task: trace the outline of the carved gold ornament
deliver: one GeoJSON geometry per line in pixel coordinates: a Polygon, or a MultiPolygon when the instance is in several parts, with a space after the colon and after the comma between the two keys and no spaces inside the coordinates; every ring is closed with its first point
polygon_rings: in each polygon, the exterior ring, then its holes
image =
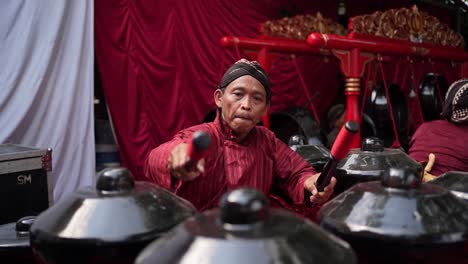
{"type": "Polygon", "coordinates": [[[309,34],[313,33],[332,34],[341,35],[345,36],[349,33],[342,25],[329,19],[323,17],[319,11],[315,16],[311,15],[299,15],[292,17],[287,17],[277,20],[270,20],[262,23],[260,28],[261,32],[264,36],[286,38],[290,39],[305,40],[309,34]]]}
{"type": "MultiPolygon", "coordinates": [[[[392,9],[383,12],[377,11],[372,14],[367,14],[351,18],[349,28],[353,33],[383,37],[393,39],[406,40],[417,43],[427,43],[458,48],[463,48],[465,44],[462,35],[450,29],[448,25],[440,22],[438,18],[431,16],[427,13],[418,9],[416,5],[410,8],[392,9]]],[[[417,52],[426,52],[422,50],[417,52]]]]}

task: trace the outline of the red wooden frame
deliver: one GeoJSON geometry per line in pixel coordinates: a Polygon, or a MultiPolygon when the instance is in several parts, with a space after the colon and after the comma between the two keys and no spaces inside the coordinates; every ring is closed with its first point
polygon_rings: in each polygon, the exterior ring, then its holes
{"type": "MultiPolygon", "coordinates": [[[[468,53],[461,49],[422,43],[417,43],[401,40],[395,40],[383,38],[353,34],[346,36],[333,35],[329,34],[312,33],[308,36],[306,41],[277,38],[262,37],[258,38],[252,38],[229,36],[221,37],[221,45],[224,47],[237,47],[245,50],[249,53],[263,66],[268,73],[274,59],[279,53],[308,54],[332,54],[338,58],[340,62],[340,67],[346,81],[345,88],[345,95],[347,99],[345,121],[352,120],[360,123],[361,119],[358,102],[358,98],[360,91],[360,79],[362,76],[367,62],[374,60],[377,55],[420,57],[425,57],[437,60],[449,60],[461,63],[460,72],[460,77],[468,77],[468,53]]],[[[360,146],[359,137],[354,141],[352,147],[356,148],[360,146]]],[[[264,123],[268,128],[268,115],[263,118],[264,123]]]]}

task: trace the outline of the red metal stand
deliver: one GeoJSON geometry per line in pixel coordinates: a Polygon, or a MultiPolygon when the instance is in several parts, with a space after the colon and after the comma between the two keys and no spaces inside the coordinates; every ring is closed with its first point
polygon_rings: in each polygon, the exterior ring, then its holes
{"type": "MultiPolygon", "coordinates": [[[[347,107],[345,121],[351,120],[360,122],[361,118],[358,108],[358,97],[360,92],[359,81],[363,73],[366,63],[375,57],[371,54],[399,56],[422,56],[440,59],[463,61],[468,60],[468,54],[460,49],[445,47],[442,48],[438,46],[428,44],[414,43],[408,41],[398,40],[392,40],[369,36],[350,35],[346,37],[335,35],[312,33],[307,37],[307,42],[311,47],[328,49],[333,50],[333,54],[338,57],[341,63],[341,69],[346,78],[345,93],[347,100],[347,107]]],[[[353,147],[359,147],[359,141],[353,142],[353,147]]],[[[464,69],[466,73],[468,69],[464,69]]]]}
{"type": "MultiPolygon", "coordinates": [[[[331,35],[317,33],[313,33],[308,36],[307,41],[262,37],[258,39],[240,37],[228,36],[221,38],[221,45],[224,47],[238,47],[247,50],[262,66],[268,73],[275,57],[280,53],[305,54],[318,54],[327,55],[331,53],[340,60],[340,67],[346,81],[345,86],[345,94],[347,98],[346,121],[352,120],[360,123],[361,119],[358,102],[358,98],[360,91],[360,81],[367,63],[375,58],[376,55],[382,55],[412,57],[426,57],[434,59],[455,61],[461,62],[460,73],[460,77],[468,77],[468,53],[461,49],[453,48],[421,43],[414,43],[402,40],[395,40],[370,36],[364,36],[355,34],[351,34],[347,36],[331,35]]],[[[268,116],[265,116],[263,120],[265,125],[269,128],[268,116]]],[[[352,147],[359,147],[359,137],[357,137],[352,147]]]]}
{"type": "MultiPolygon", "coordinates": [[[[339,60],[341,70],[345,77],[345,84],[346,108],[345,121],[354,121],[360,124],[361,120],[359,105],[358,101],[360,92],[360,78],[362,77],[366,64],[375,58],[372,54],[365,53],[361,53],[360,50],[355,48],[350,51],[346,50],[334,50],[333,53],[339,60]]],[[[354,137],[352,148],[356,148],[360,146],[360,132],[358,136],[354,137]]]]}
{"type": "Polygon", "coordinates": [[[382,54],[402,56],[421,56],[436,59],[459,61],[463,62],[468,60],[468,53],[461,49],[447,47],[443,47],[435,45],[422,43],[417,43],[401,40],[395,40],[371,36],[367,36],[352,34],[346,37],[335,35],[312,33],[307,37],[307,43],[312,47],[328,49],[337,49],[346,50],[359,49],[363,52],[378,54],[382,54]]]}

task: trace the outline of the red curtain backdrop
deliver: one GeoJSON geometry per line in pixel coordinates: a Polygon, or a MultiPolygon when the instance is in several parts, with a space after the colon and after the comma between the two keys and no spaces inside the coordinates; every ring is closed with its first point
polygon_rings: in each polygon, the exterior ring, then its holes
{"type": "MultiPolygon", "coordinates": [[[[137,179],[141,179],[143,162],[150,150],[172,137],[178,130],[200,123],[204,116],[214,107],[213,92],[226,68],[240,58],[236,50],[222,48],[219,44],[219,39],[226,35],[257,37],[259,24],[267,20],[280,18],[286,15],[305,14],[315,14],[318,10],[326,17],[337,20],[338,1],[316,1],[284,0],[152,0],[108,0],[95,2],[95,41],[96,57],[104,92],[112,117],[122,163],[132,171],[137,179]]],[[[332,57],[317,56],[297,56],[297,62],[310,94],[319,93],[314,102],[319,114],[324,112],[342,88],[342,79],[337,60],[332,57]]],[[[289,55],[283,55],[275,61],[270,72],[273,94],[271,111],[282,110],[292,106],[304,105],[308,100],[304,95],[298,73],[289,55]]],[[[358,5],[353,1],[346,1],[349,15],[357,15],[395,7],[410,7],[410,1],[368,1],[373,4],[358,5]]],[[[448,18],[447,11],[440,11],[436,16],[448,18]]],[[[241,57],[248,57],[241,53],[241,57]]]]}

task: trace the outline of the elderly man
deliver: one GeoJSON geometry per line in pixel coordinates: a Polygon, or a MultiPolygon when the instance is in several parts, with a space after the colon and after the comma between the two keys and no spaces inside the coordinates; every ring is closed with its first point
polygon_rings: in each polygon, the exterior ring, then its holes
{"type": "Polygon", "coordinates": [[[218,88],[214,93],[214,101],[219,109],[214,122],[197,125],[178,132],[173,139],[152,150],[146,161],[145,168],[145,176],[148,180],[173,191],[178,195],[190,201],[200,210],[206,210],[217,206],[222,194],[228,190],[240,187],[254,187],[265,194],[269,193],[271,187],[275,185],[296,203],[302,203],[306,199],[316,203],[322,203],[328,200],[336,183],[337,179],[333,178],[323,192],[316,192],[315,183],[319,174],[299,155],[278,139],[271,131],[264,127],[256,126],[262,116],[266,114],[270,104],[271,94],[269,79],[260,65],[256,62],[242,59],[231,66],[223,76],[218,88]],[[189,160],[187,153],[187,143],[191,138],[193,133],[200,130],[205,131],[211,138],[212,142],[204,159],[200,160],[192,170],[188,170],[186,165],[189,160]]]}

